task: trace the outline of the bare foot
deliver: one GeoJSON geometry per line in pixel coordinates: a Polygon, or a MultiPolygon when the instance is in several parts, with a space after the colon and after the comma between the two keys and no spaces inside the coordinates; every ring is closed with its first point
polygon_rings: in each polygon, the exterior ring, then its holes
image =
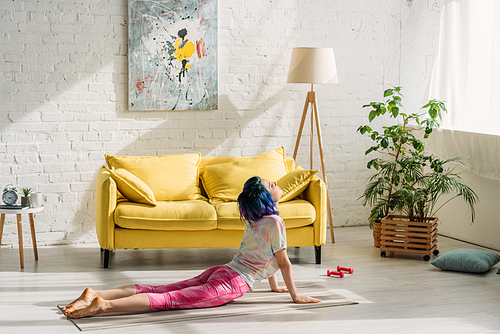
{"type": "Polygon", "coordinates": [[[97,315],[104,312],[105,308],[106,301],[101,297],[97,296],[92,301],[89,306],[86,307],[82,309],[76,310],[73,312],[69,312],[67,315],[68,318],[72,318],[74,319],[91,316],[96,315],[97,315]]]}
{"type": "Polygon", "coordinates": [[[96,296],[97,296],[96,292],[92,289],[90,288],[86,288],[78,298],[72,302],[62,309],[62,310],[64,314],[75,312],[74,311],[88,307],[96,296]]]}

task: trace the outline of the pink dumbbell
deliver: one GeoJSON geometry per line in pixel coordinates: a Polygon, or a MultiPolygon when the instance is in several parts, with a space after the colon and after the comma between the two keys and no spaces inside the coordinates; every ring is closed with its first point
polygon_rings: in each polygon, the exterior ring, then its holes
{"type": "Polygon", "coordinates": [[[327,270],[327,275],[330,276],[339,276],[341,278],[345,277],[344,276],[344,272],[339,272],[327,270]]]}
{"type": "Polygon", "coordinates": [[[352,268],[347,268],[339,266],[337,266],[337,271],[340,271],[338,272],[342,271],[349,272],[347,273],[352,274],[354,269],[352,268]]]}

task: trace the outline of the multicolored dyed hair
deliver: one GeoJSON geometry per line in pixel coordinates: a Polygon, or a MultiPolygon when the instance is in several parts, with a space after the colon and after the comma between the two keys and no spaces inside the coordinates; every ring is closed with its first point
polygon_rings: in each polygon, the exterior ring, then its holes
{"type": "Polygon", "coordinates": [[[261,177],[255,176],[247,180],[244,185],[243,190],[237,200],[238,207],[241,219],[245,219],[250,224],[259,220],[265,215],[279,215],[276,204],[271,194],[262,182],[261,177]]]}

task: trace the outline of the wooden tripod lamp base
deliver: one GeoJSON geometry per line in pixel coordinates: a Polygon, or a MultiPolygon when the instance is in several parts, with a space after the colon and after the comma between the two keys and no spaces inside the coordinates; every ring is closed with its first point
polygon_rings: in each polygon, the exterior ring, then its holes
{"type": "Polygon", "coordinates": [[[332,242],[335,242],[333,227],[333,223],[329,196],[324,157],[319,117],[315,93],[313,89],[313,84],[339,84],[333,48],[311,47],[294,47],[292,52],[287,80],[288,83],[303,83],[311,84],[311,90],[307,95],[305,103],[300,126],[293,156],[295,161],[305,121],[310,104],[311,106],[311,127],[310,150],[310,160],[311,170],[313,167],[313,157],[314,123],[316,127],[323,176],[323,180],[326,184],[328,213],[331,238],[332,242]]]}
{"type": "Polygon", "coordinates": [[[311,84],[311,91],[308,92],[305,103],[302,116],[298,134],[297,137],[293,157],[295,162],[305,121],[310,104],[311,106],[311,126],[310,149],[310,168],[313,169],[313,154],[314,124],[316,124],[316,128],[321,162],[321,166],[323,177],[323,181],[325,182],[327,195],[327,204],[330,232],[332,243],[335,242],[333,227],[333,222],[330,204],[328,185],[326,173],[324,156],[320,124],[317,103],[314,90],[313,89],[313,84],[311,84]]]}

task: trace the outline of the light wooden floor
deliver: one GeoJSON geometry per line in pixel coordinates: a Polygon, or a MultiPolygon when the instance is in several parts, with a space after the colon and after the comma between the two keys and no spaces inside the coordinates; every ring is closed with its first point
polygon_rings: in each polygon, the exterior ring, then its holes
{"type": "MultiPolygon", "coordinates": [[[[381,259],[379,249],[373,247],[371,232],[368,227],[335,228],[336,243],[323,246],[323,263],[315,266],[312,246],[297,250],[293,248],[288,251],[293,264],[296,281],[318,281],[357,301],[361,304],[304,311],[245,316],[169,324],[153,325],[98,331],[104,333],[335,333],[500,333],[500,275],[495,274],[500,264],[484,274],[469,274],[440,271],[418,256],[392,253],[381,259]],[[326,276],[327,269],[335,269],[337,265],[354,268],[354,273],[341,279],[326,276]]],[[[77,333],[78,329],[63,317],[56,307],[73,299],[87,286],[104,289],[132,283],[163,284],[191,277],[212,265],[227,263],[235,253],[235,249],[171,250],[123,250],[112,253],[110,269],[100,268],[100,253],[98,245],[39,247],[39,259],[35,264],[32,248],[25,248],[25,269],[19,269],[18,249],[2,248],[0,252],[0,333],[77,333]]],[[[442,253],[457,248],[481,248],[440,236],[437,246],[442,253]]]]}

